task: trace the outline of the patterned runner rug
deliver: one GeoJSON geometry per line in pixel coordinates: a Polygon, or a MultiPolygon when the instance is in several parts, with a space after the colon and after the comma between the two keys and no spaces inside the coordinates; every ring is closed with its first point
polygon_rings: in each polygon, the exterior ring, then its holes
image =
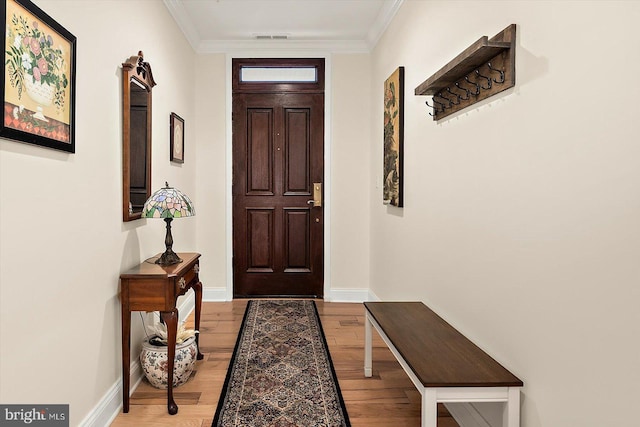
{"type": "Polygon", "coordinates": [[[248,304],[213,423],[213,427],[339,427],[349,427],[350,425],[315,304],[313,300],[252,300],[248,304]]]}

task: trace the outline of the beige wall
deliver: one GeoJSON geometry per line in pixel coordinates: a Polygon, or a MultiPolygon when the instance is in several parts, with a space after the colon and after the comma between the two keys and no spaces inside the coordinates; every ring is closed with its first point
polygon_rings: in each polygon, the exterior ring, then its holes
{"type": "Polygon", "coordinates": [[[226,205],[227,201],[226,186],[227,173],[226,162],[227,149],[226,132],[226,65],[225,54],[217,55],[197,55],[195,79],[197,155],[196,157],[198,209],[196,217],[197,229],[197,249],[203,254],[200,277],[205,288],[205,300],[212,287],[220,290],[216,298],[224,297],[227,279],[226,232],[226,205]]]}
{"type": "Polygon", "coordinates": [[[370,118],[371,83],[370,62],[370,55],[333,55],[331,59],[332,68],[331,81],[331,192],[331,246],[331,290],[368,289],[369,279],[369,199],[370,153],[369,146],[371,137],[370,118]]]}
{"type": "MultiPolygon", "coordinates": [[[[71,425],[78,425],[121,377],[120,314],[118,295],[119,273],[164,249],[164,221],[140,220],[129,223],[122,223],[121,63],[142,49],[152,67],[157,85],[153,90],[153,151],[152,188],[159,188],[166,180],[193,197],[197,207],[195,173],[196,155],[192,124],[195,118],[193,74],[195,55],[161,1],[68,1],[38,0],[37,4],[77,37],[76,154],[70,154],[0,138],[0,345],[0,403],[70,403],[71,425]],[[183,165],[169,164],[169,115],[173,110],[186,120],[186,159],[183,165]]],[[[192,249],[196,244],[194,219],[173,222],[174,250],[192,249]]],[[[134,315],[133,358],[137,357],[141,342],[140,318],[134,315]]]]}
{"type": "Polygon", "coordinates": [[[398,65],[406,66],[405,171],[405,209],[382,206],[380,189],[371,184],[371,290],[382,300],[418,299],[425,302],[524,380],[522,418],[524,427],[632,425],[640,378],[640,285],[640,181],[638,131],[640,86],[634,83],[640,72],[638,19],[640,12],[639,2],[406,1],[373,53],[372,102],[372,177],[378,181],[382,144],[382,82],[398,65]],[[493,36],[511,23],[517,23],[517,87],[439,123],[433,123],[424,102],[427,98],[413,96],[414,88],[481,36],[493,36]]]}

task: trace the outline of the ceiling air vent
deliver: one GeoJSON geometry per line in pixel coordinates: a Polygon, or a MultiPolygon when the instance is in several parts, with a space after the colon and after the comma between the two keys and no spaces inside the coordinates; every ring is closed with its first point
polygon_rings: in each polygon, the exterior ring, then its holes
{"type": "Polygon", "coordinates": [[[255,34],[254,37],[258,40],[287,40],[289,36],[286,34],[272,34],[274,35],[268,34],[255,34]]]}

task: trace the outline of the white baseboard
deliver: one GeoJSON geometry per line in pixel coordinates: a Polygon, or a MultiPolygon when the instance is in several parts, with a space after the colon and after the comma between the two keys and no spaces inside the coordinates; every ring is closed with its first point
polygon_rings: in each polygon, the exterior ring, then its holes
{"type": "Polygon", "coordinates": [[[210,302],[216,302],[229,301],[228,293],[226,288],[203,288],[203,301],[210,302]]]}
{"type": "MultiPolygon", "coordinates": [[[[110,425],[120,412],[122,408],[122,395],[123,391],[122,376],[112,386],[98,403],[82,421],[79,425],[81,427],[102,427],[110,425]]],[[[179,322],[184,321],[195,308],[195,296],[192,291],[186,295],[178,308],[179,316],[179,322]]],[[[131,363],[130,370],[130,396],[140,383],[143,377],[141,366],[137,359],[131,363]]]]}
{"type": "Polygon", "coordinates": [[[193,292],[189,292],[189,293],[185,295],[183,300],[179,306],[178,309],[179,318],[178,319],[179,322],[184,322],[186,319],[195,308],[195,295],[193,292]]]}
{"type": "Polygon", "coordinates": [[[373,291],[369,290],[368,291],[368,299],[365,301],[373,301],[371,302],[381,301],[381,300],[373,291]]]}
{"type": "MultiPolygon", "coordinates": [[[[107,392],[94,408],[90,412],[79,424],[80,427],[102,427],[110,425],[120,412],[122,408],[122,395],[123,391],[122,376],[107,392]]],[[[130,365],[131,379],[131,394],[136,389],[143,377],[142,371],[140,363],[136,360],[130,365]]]]}
{"type": "MultiPolygon", "coordinates": [[[[332,302],[361,302],[371,300],[369,290],[356,288],[357,289],[338,289],[328,290],[325,295],[325,300],[332,302]]],[[[203,288],[203,301],[208,302],[215,302],[230,301],[233,297],[229,297],[229,293],[226,288],[203,288]]]]}
{"type": "Polygon", "coordinates": [[[369,293],[369,289],[330,289],[325,295],[325,301],[332,302],[356,302],[360,303],[364,301],[367,301],[369,293]]]}

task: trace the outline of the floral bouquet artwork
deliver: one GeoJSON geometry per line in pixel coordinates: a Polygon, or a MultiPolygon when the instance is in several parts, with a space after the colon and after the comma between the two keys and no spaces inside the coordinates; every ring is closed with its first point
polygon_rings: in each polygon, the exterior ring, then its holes
{"type": "MultiPolygon", "coordinates": [[[[6,14],[4,98],[4,126],[29,134],[69,144],[72,142],[73,98],[72,76],[75,56],[75,38],[47,15],[30,2],[25,0],[8,0],[6,14]]],[[[19,138],[13,138],[45,145],[42,141],[19,138]]]]}
{"type": "MultiPolygon", "coordinates": [[[[54,103],[58,109],[63,109],[65,100],[64,95],[69,82],[68,78],[65,73],[63,52],[60,47],[54,47],[52,36],[42,33],[36,20],[30,26],[24,18],[13,15],[12,24],[17,28],[10,51],[6,51],[8,55],[7,63],[11,85],[17,88],[19,100],[21,98],[24,88],[33,100],[40,104],[47,106],[54,103]]],[[[46,121],[40,110],[38,114],[40,119],[46,121]]]]}

